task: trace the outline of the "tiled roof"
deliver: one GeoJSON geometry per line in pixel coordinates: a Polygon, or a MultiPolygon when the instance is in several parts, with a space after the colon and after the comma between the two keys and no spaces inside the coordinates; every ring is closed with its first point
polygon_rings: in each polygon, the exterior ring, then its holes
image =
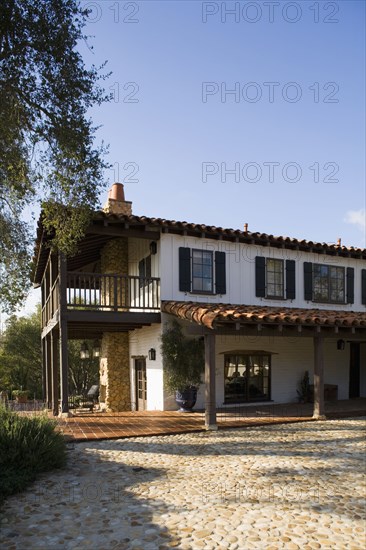
{"type": "Polygon", "coordinates": [[[341,311],[282,307],[237,305],[229,304],[211,304],[195,302],[163,301],[161,307],[162,312],[168,313],[185,320],[192,321],[200,325],[213,328],[214,323],[236,322],[272,324],[317,326],[332,327],[337,326],[345,328],[366,328],[366,312],[341,311]]]}
{"type": "MultiPolygon", "coordinates": [[[[94,213],[92,226],[104,227],[108,225],[120,225],[126,229],[133,228],[143,230],[147,228],[153,230],[159,230],[170,233],[198,237],[204,237],[232,242],[237,242],[260,246],[269,246],[288,249],[305,251],[334,256],[347,257],[366,260],[366,249],[309,241],[257,232],[252,232],[192,223],[184,221],[178,221],[142,216],[107,213],[101,210],[94,213]]],[[[48,243],[49,238],[44,232],[41,215],[38,222],[37,233],[34,251],[32,275],[33,282],[39,284],[41,280],[49,252],[48,243]]],[[[80,249],[84,245],[82,239],[80,249]]]]}
{"type": "Polygon", "coordinates": [[[93,219],[114,222],[118,221],[132,225],[137,225],[141,224],[164,229],[174,232],[190,235],[203,236],[217,238],[234,241],[237,239],[241,242],[265,246],[271,246],[304,250],[310,250],[314,252],[359,257],[366,259],[366,249],[353,247],[339,246],[338,245],[298,239],[285,236],[275,236],[271,234],[245,231],[237,229],[225,228],[192,223],[184,221],[178,221],[159,218],[154,218],[143,216],[115,214],[106,213],[102,211],[98,211],[93,219]]]}

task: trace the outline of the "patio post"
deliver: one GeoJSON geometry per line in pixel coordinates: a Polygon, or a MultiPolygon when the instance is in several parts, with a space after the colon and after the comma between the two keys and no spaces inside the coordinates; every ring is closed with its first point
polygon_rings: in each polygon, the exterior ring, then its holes
{"type": "Polygon", "coordinates": [[[43,399],[47,404],[47,409],[48,407],[48,391],[47,382],[48,378],[47,367],[48,367],[47,362],[47,343],[46,338],[41,338],[41,345],[42,367],[42,395],[43,399]]]}
{"type": "Polygon", "coordinates": [[[52,390],[51,401],[53,415],[57,416],[59,411],[58,400],[59,393],[58,388],[58,362],[57,358],[58,354],[58,343],[57,339],[54,334],[54,330],[51,330],[50,335],[50,353],[51,377],[51,386],[52,390]]]}
{"type": "Polygon", "coordinates": [[[66,259],[63,254],[59,253],[58,263],[59,261],[59,339],[60,343],[59,347],[60,361],[60,384],[61,410],[60,414],[67,416],[69,415],[68,391],[68,349],[67,326],[67,284],[66,280],[67,276],[66,259]]]}
{"type": "Polygon", "coordinates": [[[43,345],[43,359],[45,371],[45,390],[44,397],[47,409],[51,408],[52,396],[52,374],[51,353],[52,355],[51,338],[49,334],[42,339],[43,345]]]}
{"type": "Polygon", "coordinates": [[[324,364],[323,341],[323,337],[319,335],[313,337],[314,345],[314,401],[313,418],[321,420],[327,418],[325,417],[324,398],[324,364]]]}
{"type": "Polygon", "coordinates": [[[212,331],[205,334],[204,338],[205,348],[205,424],[206,430],[210,430],[214,431],[217,430],[216,409],[216,402],[215,357],[215,335],[212,331]]]}

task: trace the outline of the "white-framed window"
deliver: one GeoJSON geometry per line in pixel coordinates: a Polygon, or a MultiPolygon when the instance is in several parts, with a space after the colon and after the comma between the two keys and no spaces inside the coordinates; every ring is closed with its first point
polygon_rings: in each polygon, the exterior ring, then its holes
{"type": "Polygon", "coordinates": [[[192,251],[192,292],[205,293],[213,293],[213,251],[194,249],[192,251]]]}

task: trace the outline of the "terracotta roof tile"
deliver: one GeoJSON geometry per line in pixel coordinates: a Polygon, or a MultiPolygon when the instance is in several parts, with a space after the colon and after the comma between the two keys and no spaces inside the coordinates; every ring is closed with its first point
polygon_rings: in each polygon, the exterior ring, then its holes
{"type": "Polygon", "coordinates": [[[225,228],[192,223],[185,221],[178,221],[159,218],[151,218],[144,216],[113,214],[108,214],[101,211],[95,213],[94,219],[107,219],[135,224],[143,223],[149,225],[163,227],[174,230],[186,230],[196,234],[205,233],[208,235],[224,235],[230,238],[239,237],[249,242],[253,241],[257,244],[267,244],[275,246],[283,244],[287,244],[295,247],[299,246],[303,249],[307,249],[314,248],[314,251],[320,251],[331,253],[343,253],[345,256],[351,252],[366,259],[366,249],[352,247],[340,246],[332,244],[302,240],[286,236],[275,236],[271,234],[256,232],[248,232],[237,229],[225,228]]]}
{"type": "Polygon", "coordinates": [[[237,305],[229,304],[212,304],[193,302],[167,301],[163,301],[161,306],[162,312],[168,313],[174,315],[179,318],[191,321],[209,328],[213,328],[214,323],[235,322],[274,324],[322,326],[333,326],[366,328],[366,312],[340,311],[314,309],[281,307],[237,305]]]}
{"type": "MultiPolygon", "coordinates": [[[[96,211],[93,217],[94,223],[115,223],[128,224],[128,226],[150,226],[165,229],[174,233],[184,233],[191,236],[200,236],[204,233],[206,237],[217,239],[222,238],[231,241],[239,240],[240,242],[262,246],[269,246],[308,251],[335,256],[351,257],[366,260],[366,248],[349,247],[297,239],[286,236],[276,236],[258,232],[250,232],[237,229],[225,228],[192,223],[185,221],[178,221],[152,217],[106,213],[102,211],[96,211]]],[[[49,251],[47,244],[48,236],[44,234],[41,214],[38,225],[33,261],[34,262],[32,279],[34,283],[40,283],[49,251]]]]}

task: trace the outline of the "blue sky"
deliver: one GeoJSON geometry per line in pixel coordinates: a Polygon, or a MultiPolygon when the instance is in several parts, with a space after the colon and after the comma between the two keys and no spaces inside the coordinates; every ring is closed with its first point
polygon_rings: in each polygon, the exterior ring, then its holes
{"type": "Polygon", "coordinates": [[[109,160],[115,167],[106,176],[125,182],[126,197],[133,201],[134,213],[239,228],[247,221],[250,230],[334,243],[339,236],[346,245],[365,246],[365,229],[361,227],[365,204],[365,3],[361,1],[317,2],[223,2],[177,1],[105,2],[83,2],[91,10],[87,32],[94,47],[94,55],[85,52],[85,59],[96,64],[108,59],[108,67],[113,73],[106,87],[116,99],[93,113],[94,122],[102,125],[98,135],[111,144],[109,160]]]}
{"type": "MultiPolygon", "coordinates": [[[[134,214],[238,228],[249,223],[249,230],[331,243],[341,238],[344,245],[365,247],[365,4],[362,0],[275,2],[258,1],[228,2],[174,1],[82,1],[82,6],[91,10],[85,31],[94,50],[81,46],[86,63],[98,65],[107,60],[107,71],[114,73],[105,83],[106,90],[114,94],[114,101],[90,112],[94,123],[101,126],[97,137],[110,144],[109,162],[115,167],[106,173],[110,185],[115,181],[124,182],[126,200],[132,200],[134,214]]],[[[33,293],[29,305],[36,299],[33,293]]]]}

